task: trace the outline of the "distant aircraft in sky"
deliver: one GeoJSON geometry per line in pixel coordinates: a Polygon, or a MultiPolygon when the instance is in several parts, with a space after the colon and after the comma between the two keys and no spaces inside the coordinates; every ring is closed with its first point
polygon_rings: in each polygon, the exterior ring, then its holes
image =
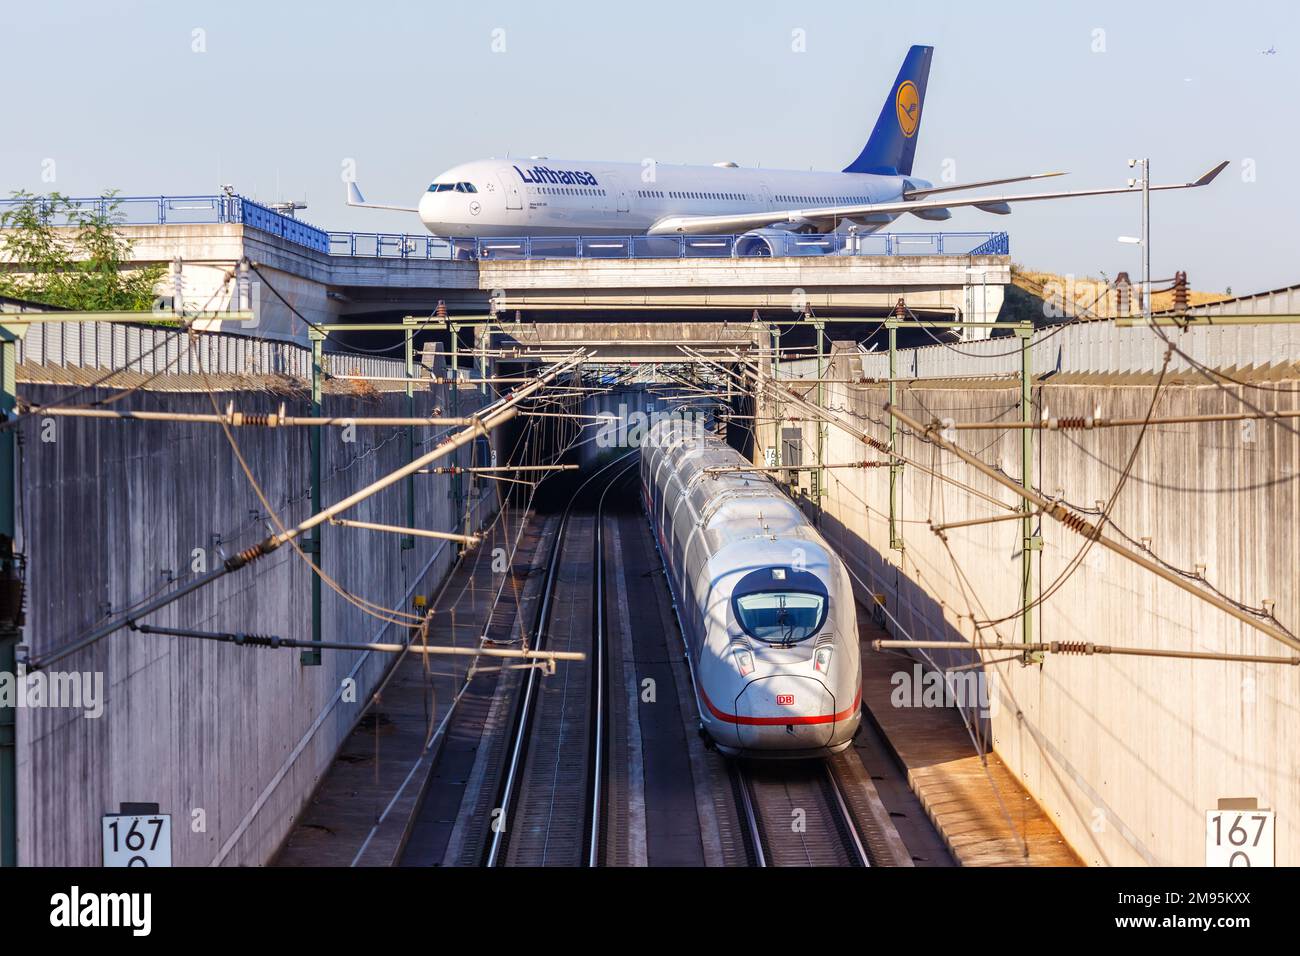
{"type": "MultiPolygon", "coordinates": [[[[950,219],[952,208],[971,206],[993,214],[1008,215],[1014,202],[1138,192],[1141,186],[956,198],[933,198],[958,191],[1059,176],[1058,171],[939,186],[912,175],[933,47],[911,47],[862,151],[842,172],[747,169],[726,161],[707,166],[677,166],[531,157],[528,161],[478,160],[454,167],[435,178],[416,208],[366,202],[356,183],[348,183],[348,205],[416,212],[429,231],[444,237],[482,236],[738,234],[737,255],[770,255],[786,232],[823,233],[837,231],[875,232],[907,213],[929,222],[950,219]]],[[[1192,182],[1151,186],[1152,191],[1206,186],[1227,166],[1226,160],[1192,182]]]]}
{"type": "Polygon", "coordinates": [[[1277,52],[1274,46],[1271,45],[1270,47],[1260,52],[1264,55],[1276,55],[1277,52]]]}

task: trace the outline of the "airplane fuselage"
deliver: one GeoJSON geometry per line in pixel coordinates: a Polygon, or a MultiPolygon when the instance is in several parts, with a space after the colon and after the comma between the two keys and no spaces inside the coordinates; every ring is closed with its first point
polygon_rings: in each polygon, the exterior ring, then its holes
{"type": "MultiPolygon", "coordinates": [[[[750,169],[730,165],[680,166],[529,158],[525,160],[481,160],[459,165],[438,176],[418,204],[419,217],[431,232],[440,236],[627,235],[644,233],[663,217],[681,215],[729,215],[790,209],[898,201],[905,189],[930,185],[916,177],[856,173],[750,169]]],[[[861,232],[875,231],[893,221],[895,214],[853,218],[861,232]]]]}
{"type": "MultiPolygon", "coordinates": [[[[1009,215],[1013,204],[1074,197],[1133,194],[1136,184],[1078,190],[969,195],[969,189],[1030,181],[1064,175],[1051,171],[938,186],[912,176],[933,47],[911,46],[861,152],[839,172],[740,168],[734,163],[688,166],[553,159],[481,160],[458,165],[438,176],[415,209],[426,228],[440,237],[621,236],[731,235],[741,237],[732,247],[734,255],[789,255],[789,244],[772,241],[784,233],[875,232],[907,214],[930,223],[951,219],[953,208],[973,208],[995,215],[1009,215]]],[[[1143,191],[1195,188],[1210,184],[1228,164],[1225,160],[1194,181],[1144,186],[1143,191]]],[[[406,211],[412,207],[366,202],[355,182],[348,182],[348,205],[406,211]]]]}

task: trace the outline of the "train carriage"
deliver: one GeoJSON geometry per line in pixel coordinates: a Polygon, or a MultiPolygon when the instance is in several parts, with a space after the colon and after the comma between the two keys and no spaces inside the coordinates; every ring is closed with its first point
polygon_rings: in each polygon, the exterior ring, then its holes
{"type": "Polygon", "coordinates": [[[697,423],[672,419],[655,424],[642,443],[640,464],[644,504],[659,545],[682,627],[703,731],[728,755],[794,758],[835,753],[849,746],[860,721],[861,681],[855,600],[846,568],[799,509],[772,479],[759,472],[709,473],[706,469],[750,464],[743,457],[697,423]]]}

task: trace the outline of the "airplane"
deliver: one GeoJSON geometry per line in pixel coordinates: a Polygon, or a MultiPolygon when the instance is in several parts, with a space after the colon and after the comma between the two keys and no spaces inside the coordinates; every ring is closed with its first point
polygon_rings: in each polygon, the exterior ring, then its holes
{"type": "MultiPolygon", "coordinates": [[[[348,182],[348,205],[415,212],[431,233],[440,237],[649,235],[738,235],[736,255],[773,255],[787,233],[875,232],[908,213],[928,222],[950,219],[952,208],[971,206],[993,214],[1008,215],[1012,203],[1075,197],[1140,192],[1140,185],[1067,191],[946,198],[948,193],[1064,175],[1050,172],[939,186],[912,175],[933,48],[913,45],[908,52],[868,140],[858,156],[839,173],[742,168],[729,161],[706,166],[549,159],[538,155],[525,160],[478,160],[453,167],[437,177],[415,207],[366,202],[356,182],[348,182]]],[[[1151,191],[1200,187],[1209,184],[1227,165],[1226,160],[1192,182],[1150,186],[1151,191]]]]}

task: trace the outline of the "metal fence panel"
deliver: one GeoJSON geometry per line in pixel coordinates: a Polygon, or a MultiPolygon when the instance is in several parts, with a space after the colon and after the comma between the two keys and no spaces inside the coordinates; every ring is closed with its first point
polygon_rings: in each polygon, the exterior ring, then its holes
{"type": "MultiPolygon", "coordinates": [[[[1145,326],[1118,326],[1107,321],[1079,323],[1065,328],[1045,327],[1034,334],[1032,361],[1036,374],[1053,370],[1065,374],[1156,374],[1162,366],[1166,344],[1145,326]]],[[[1273,325],[1193,326],[1184,331],[1166,326],[1161,330],[1198,364],[1219,370],[1284,367],[1300,361],[1300,324],[1273,325]]],[[[899,367],[916,377],[1018,376],[1021,362],[1015,339],[1009,336],[962,343],[953,348],[941,344],[901,350],[899,367]]],[[[878,351],[860,354],[864,376],[888,378],[888,353],[878,351]]],[[[1171,371],[1194,372],[1194,364],[1176,352],[1169,363],[1171,371]]]]}
{"type": "MultiPolygon", "coordinates": [[[[174,375],[199,373],[256,376],[275,374],[306,382],[311,376],[311,348],[287,342],[257,339],[235,333],[206,332],[198,338],[197,348],[192,350],[187,333],[165,328],[105,322],[53,322],[32,325],[17,347],[17,361],[22,364],[103,370],[126,369],[145,374],[174,375]]],[[[396,377],[404,375],[405,364],[401,359],[354,353],[326,353],[327,365],[346,366],[349,374],[396,377]]]]}

